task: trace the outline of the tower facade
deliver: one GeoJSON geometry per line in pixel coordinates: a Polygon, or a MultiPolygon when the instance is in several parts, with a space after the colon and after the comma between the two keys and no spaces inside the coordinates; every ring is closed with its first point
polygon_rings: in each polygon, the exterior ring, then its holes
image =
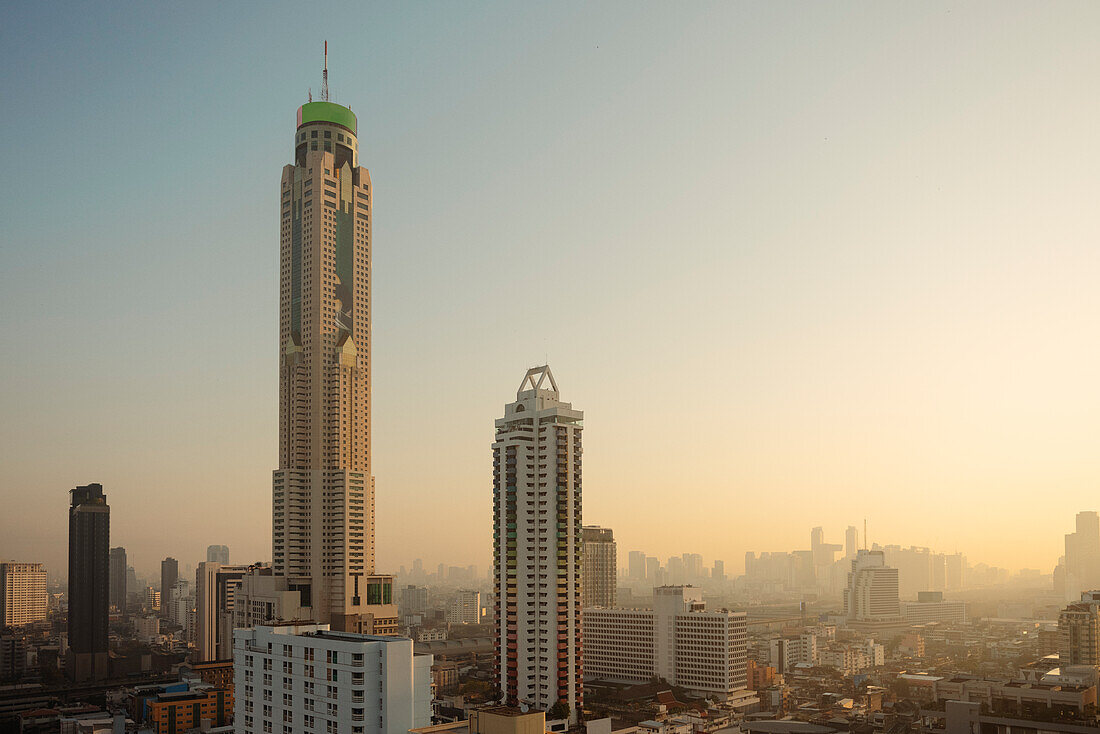
{"type": "Polygon", "coordinates": [[[109,538],[110,510],[101,484],[91,484],[70,490],[68,589],[69,604],[68,629],[70,652],[68,663],[70,677],[77,681],[104,679],[108,676],[108,635],[110,574],[109,559],[109,538]]]}
{"type": "Polygon", "coordinates": [[[899,625],[901,621],[899,594],[898,569],[886,565],[885,553],[880,550],[860,550],[852,561],[844,598],[844,613],[848,620],[848,626],[872,631],[890,629],[899,625]]]}
{"type": "Polygon", "coordinates": [[[506,703],[547,711],[552,719],[567,713],[574,722],[582,704],[581,585],[582,568],[581,441],[583,413],[560,401],[557,385],[548,366],[528,369],[514,401],[506,405],[504,416],[496,421],[496,439],[492,445],[494,460],[494,568],[497,666],[498,684],[506,703]]]}
{"type": "Polygon", "coordinates": [[[174,604],[173,595],[176,582],[179,576],[178,569],[178,560],[171,557],[166,557],[161,564],[161,584],[160,588],[161,596],[161,617],[170,618],[174,604]]]}
{"type": "Polygon", "coordinates": [[[369,171],[358,163],[357,118],[349,108],[324,100],[300,106],[293,140],[294,162],[283,169],[280,193],[280,234],[279,467],[273,475],[273,565],[277,590],[298,591],[301,609],[312,620],[342,631],[385,633],[395,631],[397,612],[392,597],[392,577],[374,575],[374,489],[370,459],[370,303],[372,190],[369,171]]]}
{"type": "Polygon", "coordinates": [[[583,552],[582,607],[614,607],[617,600],[617,557],[615,540],[612,529],[594,526],[582,527],[583,552]]]}
{"type": "Polygon", "coordinates": [[[46,620],[47,616],[47,585],[46,572],[41,563],[20,563],[14,562],[0,563],[0,626],[20,626],[46,620]]]}

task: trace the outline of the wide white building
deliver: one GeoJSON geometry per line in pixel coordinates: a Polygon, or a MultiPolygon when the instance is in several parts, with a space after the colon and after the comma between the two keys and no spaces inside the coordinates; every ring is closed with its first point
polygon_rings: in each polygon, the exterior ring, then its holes
{"type": "Polygon", "coordinates": [[[286,624],[234,630],[235,733],[242,734],[405,734],[410,729],[431,724],[431,655],[414,654],[412,640],[405,638],[330,631],[328,625],[286,624]]]}
{"type": "Polygon", "coordinates": [[[747,643],[747,620],[744,612],[708,611],[702,598],[702,590],[694,587],[668,586],[654,589],[654,610],[585,608],[583,618],[585,653],[584,675],[586,679],[626,683],[646,683],[656,675],[671,684],[683,687],[694,693],[710,696],[728,696],[746,687],[747,643]]]}
{"type": "Polygon", "coordinates": [[[581,674],[581,574],[582,570],[581,465],[582,412],[560,400],[557,386],[548,365],[528,370],[512,403],[506,404],[504,416],[495,422],[496,438],[492,446],[494,461],[494,569],[497,667],[497,684],[506,703],[545,711],[559,703],[570,708],[570,721],[575,723],[584,698],[581,674]]]}
{"type": "Polygon", "coordinates": [[[943,622],[959,624],[965,624],[967,620],[966,605],[964,601],[940,600],[933,601],[901,602],[902,615],[907,623],[914,624],[921,624],[931,622],[943,622]]]}

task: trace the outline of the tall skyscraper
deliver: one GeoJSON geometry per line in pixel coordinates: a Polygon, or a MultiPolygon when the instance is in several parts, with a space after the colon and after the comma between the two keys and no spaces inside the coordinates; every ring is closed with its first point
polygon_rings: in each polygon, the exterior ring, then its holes
{"type": "Polygon", "coordinates": [[[229,547],[225,545],[209,545],[207,549],[207,562],[216,563],[223,565],[229,565],[229,547]]]}
{"type": "Polygon", "coordinates": [[[109,549],[109,571],[110,575],[109,588],[109,597],[110,605],[121,611],[125,611],[127,598],[128,569],[126,551],[122,546],[109,549]]]}
{"type": "Polygon", "coordinates": [[[878,550],[861,550],[852,561],[844,598],[844,614],[848,620],[848,626],[871,632],[896,628],[902,624],[899,596],[898,569],[886,566],[885,552],[878,550]]]}
{"type": "Polygon", "coordinates": [[[174,600],[173,598],[174,588],[179,576],[178,571],[178,561],[172,557],[168,557],[161,562],[161,584],[160,588],[161,594],[161,616],[165,618],[171,618],[174,613],[174,600]]]}
{"type": "Polygon", "coordinates": [[[581,596],[582,549],[581,484],[581,438],[583,413],[560,401],[558,387],[548,365],[527,370],[514,401],[505,406],[504,416],[496,421],[496,439],[492,446],[494,459],[494,569],[497,667],[498,685],[506,703],[547,711],[554,706],[553,716],[568,707],[570,720],[575,722],[582,703],[581,596]]]}
{"type": "Polygon", "coordinates": [[[628,572],[631,580],[646,580],[646,556],[644,552],[640,551],[630,551],[628,555],[628,572]]]}
{"type": "Polygon", "coordinates": [[[582,607],[614,607],[617,599],[617,561],[616,546],[612,529],[593,526],[582,527],[583,549],[582,601],[582,607]]]}
{"type": "Polygon", "coordinates": [[[854,526],[848,526],[845,535],[845,558],[850,560],[855,557],[858,547],[858,529],[854,526]]]}
{"type": "Polygon", "coordinates": [[[76,681],[104,679],[108,676],[108,633],[110,576],[109,543],[110,510],[101,484],[92,484],[71,489],[71,504],[69,513],[68,616],[68,631],[70,651],[68,666],[69,676],[76,681]]]}
{"type": "Polygon", "coordinates": [[[711,575],[711,579],[716,582],[723,581],[726,579],[724,568],[724,561],[716,559],[713,564],[711,575]]]}
{"type": "Polygon", "coordinates": [[[20,626],[46,620],[47,614],[46,572],[41,563],[28,563],[6,562],[0,564],[0,627],[9,626],[20,626]]]}
{"type": "Polygon", "coordinates": [[[371,321],[370,308],[372,187],[369,173],[358,161],[357,119],[351,109],[328,101],[326,94],[299,107],[293,142],[293,163],[282,168],[280,216],[279,468],[273,472],[273,576],[263,581],[266,598],[275,600],[287,590],[299,593],[298,612],[315,622],[343,631],[388,633],[396,630],[397,608],[392,597],[393,576],[375,574],[374,481],[371,475],[370,430],[371,321]]]}
{"type": "Polygon", "coordinates": [[[1095,511],[1083,511],[1076,515],[1075,532],[1065,535],[1065,561],[1066,573],[1065,592],[1067,599],[1071,601],[1079,598],[1082,592],[1100,588],[1100,517],[1095,511]]]}

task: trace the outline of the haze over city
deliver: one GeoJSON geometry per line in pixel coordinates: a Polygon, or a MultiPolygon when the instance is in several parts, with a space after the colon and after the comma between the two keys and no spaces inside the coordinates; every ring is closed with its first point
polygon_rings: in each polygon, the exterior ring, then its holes
{"type": "Polygon", "coordinates": [[[229,543],[235,563],[270,558],[272,471],[277,468],[279,258],[275,217],[280,167],[289,160],[296,108],[317,92],[322,40],[328,39],[331,90],[358,115],[360,154],[375,187],[371,454],[377,483],[377,565],[490,564],[493,425],[529,367],[550,363],[564,399],[585,412],[585,523],[613,526],[620,552],[699,553],[738,574],[745,551],[802,549],[818,524],[834,544],[867,517],[870,541],[964,552],[972,562],[1052,572],[1078,511],[1100,509],[1095,438],[1100,433],[1098,236],[1093,197],[1100,179],[1095,77],[1097,5],[1010,3],[725,4],[649,5],[638,14],[627,3],[524,5],[341,6],[339,24],[284,2],[264,7],[113,4],[88,14],[29,4],[9,7],[0,35],[4,179],[0,189],[0,309],[5,375],[0,392],[0,558],[32,558],[63,574],[69,488],[101,481],[111,497],[111,543],[125,546],[137,571],[152,574],[166,555],[199,560],[208,544],[229,543]]]}

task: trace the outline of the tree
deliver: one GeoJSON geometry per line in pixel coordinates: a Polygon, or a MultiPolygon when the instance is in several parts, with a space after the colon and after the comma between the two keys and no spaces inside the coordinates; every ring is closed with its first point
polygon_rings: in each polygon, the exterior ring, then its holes
{"type": "Polygon", "coordinates": [[[570,708],[566,702],[559,700],[547,710],[547,718],[552,720],[563,719],[568,719],[571,712],[570,708]]]}

